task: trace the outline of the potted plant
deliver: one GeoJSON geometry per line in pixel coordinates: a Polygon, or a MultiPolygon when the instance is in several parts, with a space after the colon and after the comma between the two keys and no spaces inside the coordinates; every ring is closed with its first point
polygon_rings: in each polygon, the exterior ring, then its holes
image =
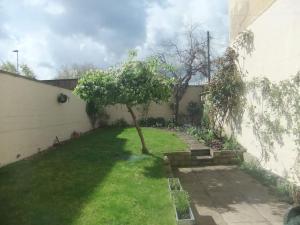
{"type": "Polygon", "coordinates": [[[68,100],[68,96],[62,93],[60,93],[57,97],[58,104],[59,103],[66,103],[68,100]]]}
{"type": "Polygon", "coordinates": [[[173,191],[172,194],[175,206],[176,217],[176,221],[178,225],[193,225],[195,224],[195,220],[194,216],[190,207],[190,202],[188,193],[185,191],[181,190],[179,191],[173,191]]]}
{"type": "Polygon", "coordinates": [[[172,191],[177,191],[182,190],[182,187],[180,183],[179,178],[168,178],[168,181],[169,189],[172,193],[172,191]]]}

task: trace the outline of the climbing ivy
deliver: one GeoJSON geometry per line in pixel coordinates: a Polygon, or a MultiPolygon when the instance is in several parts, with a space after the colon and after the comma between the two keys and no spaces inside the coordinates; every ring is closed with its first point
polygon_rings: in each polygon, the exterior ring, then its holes
{"type": "Polygon", "coordinates": [[[276,143],[283,146],[283,137],[286,135],[292,135],[296,138],[294,140],[298,150],[300,147],[300,71],[298,74],[288,79],[283,80],[278,83],[273,83],[267,78],[255,78],[247,84],[248,93],[251,94],[255,101],[248,104],[248,110],[250,121],[252,125],[253,131],[259,141],[262,148],[262,155],[265,160],[269,159],[271,154],[276,157],[276,155],[273,150],[275,142],[276,143]]]}

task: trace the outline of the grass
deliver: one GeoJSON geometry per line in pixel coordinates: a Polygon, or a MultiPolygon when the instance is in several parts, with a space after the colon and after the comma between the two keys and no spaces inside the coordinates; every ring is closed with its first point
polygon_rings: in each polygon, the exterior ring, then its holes
{"type": "Polygon", "coordinates": [[[171,132],[150,128],[143,129],[147,145],[152,155],[146,156],[140,154],[140,142],[134,127],[125,129],[108,129],[96,131],[51,150],[39,154],[27,160],[23,160],[0,169],[0,224],[11,225],[116,225],[160,225],[170,225],[175,224],[174,211],[168,191],[167,180],[164,174],[162,157],[164,152],[182,150],[187,146],[171,132]]]}

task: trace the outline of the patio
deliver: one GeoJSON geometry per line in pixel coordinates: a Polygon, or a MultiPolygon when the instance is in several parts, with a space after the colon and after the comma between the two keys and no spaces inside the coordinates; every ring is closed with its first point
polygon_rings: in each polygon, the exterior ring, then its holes
{"type": "Polygon", "coordinates": [[[269,189],[261,184],[256,180],[240,170],[237,166],[211,166],[207,167],[181,168],[175,170],[174,175],[180,178],[183,188],[188,191],[191,197],[191,203],[198,225],[283,225],[283,217],[289,205],[279,200],[275,195],[271,193],[269,189]]]}

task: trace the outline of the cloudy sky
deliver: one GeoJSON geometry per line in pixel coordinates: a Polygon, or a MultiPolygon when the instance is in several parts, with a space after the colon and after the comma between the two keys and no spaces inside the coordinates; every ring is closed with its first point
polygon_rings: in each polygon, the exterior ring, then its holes
{"type": "Polygon", "coordinates": [[[174,37],[189,24],[199,24],[203,30],[210,30],[213,37],[213,47],[216,54],[226,46],[228,39],[228,19],[227,0],[84,0],[0,0],[0,61],[16,61],[16,55],[11,51],[17,48],[20,52],[20,63],[25,63],[32,67],[39,79],[50,79],[54,77],[61,66],[73,64],[93,64],[99,67],[106,67],[122,60],[126,56],[129,49],[138,49],[141,55],[150,54],[161,41],[174,37]]]}

